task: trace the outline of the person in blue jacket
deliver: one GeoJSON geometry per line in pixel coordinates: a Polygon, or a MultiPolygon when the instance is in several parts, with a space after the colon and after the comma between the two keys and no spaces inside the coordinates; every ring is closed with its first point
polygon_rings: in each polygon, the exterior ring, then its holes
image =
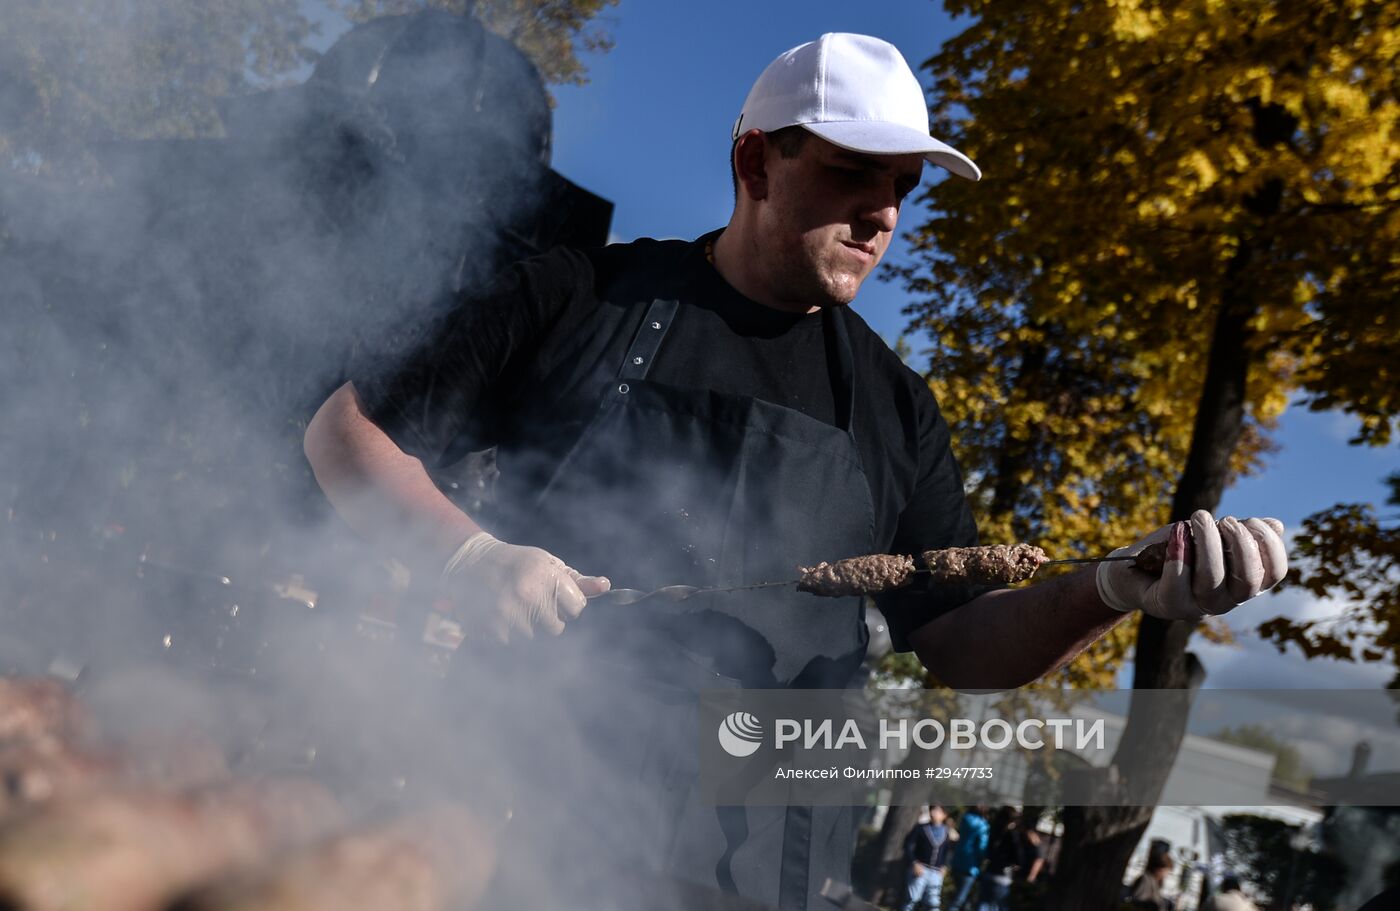
{"type": "Polygon", "coordinates": [[[965,811],[958,824],[959,841],[952,858],[951,867],[956,887],[956,893],[949,911],[960,911],[968,902],[985,858],[989,840],[988,805],[979,804],[965,811]]]}

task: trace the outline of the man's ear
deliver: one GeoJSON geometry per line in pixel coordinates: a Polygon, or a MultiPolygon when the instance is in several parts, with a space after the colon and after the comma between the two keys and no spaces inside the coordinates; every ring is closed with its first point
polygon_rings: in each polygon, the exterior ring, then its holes
{"type": "Polygon", "coordinates": [[[760,130],[754,129],[740,136],[734,149],[734,164],[741,192],[752,200],[763,200],[768,195],[766,165],[765,160],[768,148],[766,137],[760,130]]]}

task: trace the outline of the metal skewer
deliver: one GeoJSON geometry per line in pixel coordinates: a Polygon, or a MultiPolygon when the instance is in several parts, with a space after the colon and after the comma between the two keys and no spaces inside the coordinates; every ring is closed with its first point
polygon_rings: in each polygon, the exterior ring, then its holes
{"type": "Polygon", "coordinates": [[[589,596],[587,600],[591,602],[601,602],[619,605],[631,604],[644,599],[651,599],[678,602],[699,594],[714,593],[724,593],[796,585],[798,580],[787,580],[756,583],[732,587],[700,587],[685,585],[670,585],[650,591],[623,588],[619,589],[611,589],[598,595],[589,596]]]}
{"type": "Polygon", "coordinates": [[[1123,555],[1121,556],[1109,556],[1089,558],[1067,558],[1047,561],[1041,566],[1057,565],[1080,564],[1088,564],[1104,562],[1131,561],[1139,560],[1137,555],[1123,555]]]}
{"type": "MultiPolygon", "coordinates": [[[[650,591],[631,589],[611,589],[607,592],[589,597],[589,602],[603,602],[620,605],[632,604],[644,599],[653,599],[674,602],[682,601],[699,594],[736,592],[799,584],[799,579],[763,582],[731,587],[700,587],[685,585],[670,585],[650,591]]],[[[1166,547],[1164,542],[1148,546],[1138,554],[1087,558],[1067,558],[1045,561],[1041,566],[1053,565],[1092,564],[1106,562],[1133,561],[1136,567],[1152,575],[1159,575],[1162,570],[1166,547]]],[[[916,575],[929,575],[934,571],[927,569],[914,570],[916,575]]]]}

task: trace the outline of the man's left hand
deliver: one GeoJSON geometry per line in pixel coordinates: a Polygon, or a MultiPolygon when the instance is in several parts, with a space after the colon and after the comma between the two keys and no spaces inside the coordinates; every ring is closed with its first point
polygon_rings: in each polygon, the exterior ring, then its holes
{"type": "Polygon", "coordinates": [[[1148,575],[1127,561],[1101,562],[1096,571],[1097,588],[1104,603],[1120,611],[1139,610],[1162,619],[1195,621],[1209,615],[1220,615],[1276,585],[1288,570],[1282,523],[1272,518],[1251,518],[1241,521],[1227,515],[1217,523],[1209,512],[1197,510],[1188,521],[1166,525],[1131,546],[1112,551],[1113,556],[1137,553],[1150,544],[1167,541],[1166,561],[1160,576],[1148,575]]]}

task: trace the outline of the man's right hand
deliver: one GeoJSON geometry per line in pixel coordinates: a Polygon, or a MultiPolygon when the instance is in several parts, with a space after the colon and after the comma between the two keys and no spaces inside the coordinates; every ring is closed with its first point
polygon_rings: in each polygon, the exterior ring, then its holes
{"type": "Polygon", "coordinates": [[[503,543],[486,532],[478,532],[463,543],[448,561],[442,573],[442,584],[466,639],[485,639],[505,643],[515,636],[534,637],[537,631],[559,636],[567,622],[577,617],[587,604],[586,597],[609,590],[610,584],[607,578],[584,576],[540,548],[503,543]]]}
{"type": "Polygon", "coordinates": [[[1151,576],[1123,561],[1099,562],[1095,578],[1101,600],[1108,606],[1123,612],[1137,609],[1161,619],[1197,621],[1206,616],[1221,615],[1277,585],[1284,578],[1288,564],[1283,525],[1276,519],[1249,518],[1242,521],[1228,516],[1217,522],[1209,512],[1199,509],[1186,521],[1169,524],[1128,547],[1111,551],[1110,556],[1136,554],[1150,544],[1167,541],[1165,564],[1159,576],[1151,576]]]}

